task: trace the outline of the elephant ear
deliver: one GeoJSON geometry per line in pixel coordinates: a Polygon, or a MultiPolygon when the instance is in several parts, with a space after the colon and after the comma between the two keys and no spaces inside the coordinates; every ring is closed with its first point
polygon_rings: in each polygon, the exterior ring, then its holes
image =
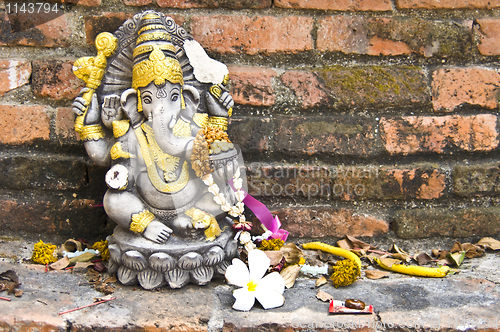
{"type": "Polygon", "coordinates": [[[137,103],[138,105],[137,96],[137,92],[135,89],[131,88],[124,91],[121,96],[120,101],[122,108],[124,112],[130,120],[132,127],[135,128],[139,125],[144,121],[144,116],[142,112],[138,112],[137,103]]]}
{"type": "Polygon", "coordinates": [[[200,94],[198,90],[194,87],[189,85],[184,85],[182,88],[185,107],[181,112],[181,117],[185,120],[190,120],[197,111],[197,109],[200,103],[200,94]]]}

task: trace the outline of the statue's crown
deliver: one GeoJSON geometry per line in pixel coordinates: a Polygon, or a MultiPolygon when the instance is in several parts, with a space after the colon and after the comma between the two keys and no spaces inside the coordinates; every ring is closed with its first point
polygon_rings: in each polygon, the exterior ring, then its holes
{"type": "Polygon", "coordinates": [[[140,87],[144,87],[153,82],[157,85],[162,85],[167,80],[172,83],[176,83],[183,84],[183,76],[182,69],[176,56],[176,50],[171,41],[171,37],[166,28],[159,15],[155,13],[148,13],[146,12],[142,18],[136,42],[136,46],[133,53],[134,62],[132,80],[132,86],[135,90],[140,87]]]}

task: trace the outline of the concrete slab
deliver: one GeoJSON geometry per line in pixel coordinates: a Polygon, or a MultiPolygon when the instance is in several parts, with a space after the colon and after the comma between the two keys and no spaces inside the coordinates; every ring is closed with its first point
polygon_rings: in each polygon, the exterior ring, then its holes
{"type": "MultiPolygon", "coordinates": [[[[189,285],[179,290],[163,289],[156,291],[145,291],[139,288],[118,285],[114,295],[116,300],[62,315],[58,312],[93,303],[95,298],[104,296],[90,285],[83,273],[46,272],[43,266],[30,265],[4,257],[0,263],[0,272],[12,269],[16,271],[22,283],[23,297],[17,298],[2,292],[0,296],[11,297],[10,302],[0,300],[0,331],[208,331],[382,331],[454,331],[477,330],[500,331],[500,253],[489,252],[481,258],[466,260],[459,273],[442,279],[420,278],[391,274],[389,278],[371,280],[364,277],[350,286],[336,289],[330,283],[320,288],[337,299],[356,298],[374,306],[375,315],[328,315],[328,303],[319,301],[315,296],[318,290],[314,285],[314,279],[303,276],[296,282],[294,287],[285,291],[285,305],[279,308],[265,311],[258,303],[249,313],[232,310],[234,287],[228,285],[222,280],[216,280],[203,287],[189,285]]],[[[29,243],[18,251],[29,251],[29,243]]],[[[15,250],[13,256],[24,256],[15,250]]]]}

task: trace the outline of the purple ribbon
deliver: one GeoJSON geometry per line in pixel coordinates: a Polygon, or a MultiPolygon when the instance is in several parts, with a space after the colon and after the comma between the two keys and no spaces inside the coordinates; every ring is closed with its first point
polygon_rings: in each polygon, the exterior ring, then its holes
{"type": "MultiPolygon", "coordinates": [[[[283,229],[280,229],[281,223],[278,216],[273,217],[273,216],[269,209],[262,203],[253,197],[241,188],[245,196],[243,203],[251,210],[264,226],[268,230],[272,232],[272,238],[280,239],[284,241],[287,239],[289,232],[283,229]]],[[[236,191],[233,185],[233,179],[229,179],[229,183],[233,189],[236,191]]]]}

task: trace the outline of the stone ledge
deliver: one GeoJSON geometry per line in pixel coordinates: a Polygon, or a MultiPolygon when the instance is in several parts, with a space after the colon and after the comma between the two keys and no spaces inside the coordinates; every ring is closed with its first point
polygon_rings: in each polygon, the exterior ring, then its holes
{"type": "MultiPolygon", "coordinates": [[[[250,312],[238,312],[231,308],[234,301],[232,294],[233,287],[220,280],[216,280],[203,287],[189,285],[179,290],[163,288],[158,291],[145,291],[134,287],[118,286],[114,294],[116,300],[63,315],[57,315],[61,311],[92,303],[94,298],[104,296],[88,285],[85,276],[79,273],[45,272],[45,267],[38,265],[20,265],[0,261],[0,272],[13,268],[22,280],[23,297],[0,302],[0,330],[21,331],[32,329],[58,331],[145,331],[162,331],[171,330],[194,331],[253,331],[257,330],[288,331],[324,330],[331,331],[388,331],[392,330],[411,331],[462,331],[466,329],[496,331],[500,329],[498,314],[500,307],[500,254],[489,252],[484,257],[465,261],[460,269],[462,273],[441,279],[417,278],[393,274],[386,278],[378,280],[370,280],[364,277],[349,287],[335,289],[330,283],[321,288],[336,299],[357,298],[374,306],[375,314],[366,316],[345,315],[341,316],[328,314],[328,303],[317,300],[313,279],[303,277],[297,281],[294,287],[285,291],[285,303],[283,307],[265,311],[257,303],[250,312]]],[[[14,242],[10,245],[33,246],[22,241],[14,242]]],[[[0,253],[8,242],[0,243],[0,253]]],[[[20,256],[25,256],[29,251],[24,250],[20,256]]]]}

